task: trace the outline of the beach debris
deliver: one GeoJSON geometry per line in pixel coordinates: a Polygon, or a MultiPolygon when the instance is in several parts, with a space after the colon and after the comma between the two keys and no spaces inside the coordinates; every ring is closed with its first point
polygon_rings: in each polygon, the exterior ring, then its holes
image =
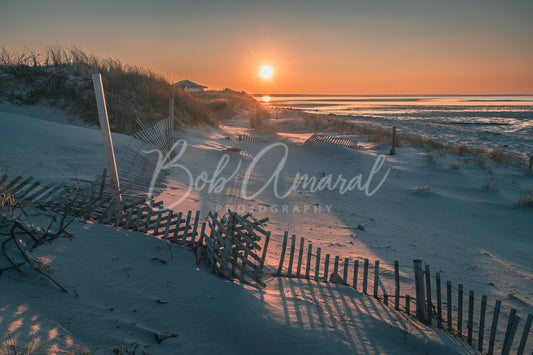
{"type": "Polygon", "coordinates": [[[361,224],[358,224],[357,227],[358,230],[365,231],[365,226],[361,224]]]}
{"type": "Polygon", "coordinates": [[[178,335],[173,333],[163,332],[159,332],[155,334],[155,337],[157,341],[159,344],[165,340],[171,338],[178,337],[178,335]]]}

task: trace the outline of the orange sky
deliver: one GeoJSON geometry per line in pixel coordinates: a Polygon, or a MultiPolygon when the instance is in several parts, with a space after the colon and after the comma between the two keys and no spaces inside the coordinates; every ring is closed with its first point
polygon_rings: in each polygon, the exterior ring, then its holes
{"type": "Polygon", "coordinates": [[[265,2],[200,0],[184,4],[179,1],[79,1],[53,0],[45,2],[34,0],[17,2],[0,0],[0,43],[9,49],[42,48],[48,45],[77,46],[91,53],[107,57],[116,57],[129,64],[146,67],[174,81],[189,79],[216,89],[230,88],[251,93],[382,94],[533,94],[533,26],[530,17],[533,12],[533,1],[485,1],[379,0],[367,2],[353,0],[307,1],[273,1],[265,2]],[[259,76],[260,67],[268,63],[274,70],[273,78],[266,80],[259,76]]]}

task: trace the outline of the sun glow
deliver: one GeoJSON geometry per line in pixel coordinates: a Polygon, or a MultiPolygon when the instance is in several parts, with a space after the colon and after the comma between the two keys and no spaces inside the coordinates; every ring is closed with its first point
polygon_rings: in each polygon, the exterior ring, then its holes
{"type": "Polygon", "coordinates": [[[271,67],[269,66],[263,66],[260,71],[260,74],[262,78],[267,79],[271,78],[273,71],[271,67]]]}
{"type": "Polygon", "coordinates": [[[271,98],[270,96],[263,96],[262,98],[263,102],[267,103],[270,102],[271,98]]]}

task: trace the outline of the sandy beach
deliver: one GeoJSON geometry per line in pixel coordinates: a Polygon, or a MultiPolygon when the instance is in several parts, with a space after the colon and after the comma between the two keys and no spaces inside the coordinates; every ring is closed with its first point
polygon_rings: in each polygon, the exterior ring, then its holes
{"type": "MultiPolygon", "coordinates": [[[[384,286],[393,295],[393,261],[399,261],[402,282],[413,283],[412,259],[421,259],[446,280],[475,292],[476,300],[486,294],[490,306],[501,299],[503,314],[514,308],[522,315],[533,312],[533,266],[531,262],[531,209],[516,204],[533,186],[531,178],[520,169],[490,162],[483,168],[463,157],[429,152],[420,148],[398,147],[395,156],[389,156],[390,144],[375,145],[356,135],[348,137],[358,141],[362,149],[355,150],[329,143],[302,144],[313,132],[309,129],[289,129],[275,133],[250,130],[248,115],[224,121],[218,128],[191,129],[174,135],[186,142],[186,152],[171,171],[168,187],[158,198],[167,206],[184,199],[172,209],[200,211],[203,219],[210,210],[250,212],[259,218],[268,217],[267,229],[272,232],[265,268],[268,275],[277,269],[284,231],[299,236],[330,254],[353,260],[379,260],[384,286]],[[301,185],[290,191],[297,175],[352,179],[360,176],[361,184],[368,183],[367,189],[355,188],[341,192],[339,187],[315,189],[301,185]],[[219,193],[194,183],[189,177],[215,176],[215,168],[226,155],[229,159],[217,176],[227,178],[219,193]],[[258,138],[256,143],[237,140],[244,133],[258,138]],[[236,152],[225,151],[231,147],[239,148],[236,152]]],[[[460,342],[439,331],[421,326],[366,296],[340,286],[326,286],[310,281],[294,281],[275,278],[267,279],[267,288],[262,292],[226,281],[195,265],[192,253],[178,246],[168,247],[158,239],[103,226],[77,223],[73,225],[74,240],[65,240],[37,249],[35,253],[69,293],[62,294],[35,275],[23,276],[7,271],[2,276],[2,305],[0,316],[12,337],[22,345],[35,338],[43,346],[54,344],[67,349],[74,344],[107,352],[114,346],[144,348],[147,353],[171,353],[170,349],[180,349],[184,352],[247,353],[267,341],[280,351],[318,353],[330,348],[336,353],[407,353],[426,351],[433,353],[469,352],[460,342]],[[357,311],[382,320],[388,330],[384,333],[374,321],[361,325],[357,311]],[[156,332],[170,332],[180,335],[159,344],[153,340],[156,332]],[[218,333],[226,321],[234,331],[218,333]],[[160,265],[151,258],[163,258],[168,264],[160,265]],[[199,341],[199,332],[204,332],[209,340],[199,341]],[[346,326],[331,328],[340,322],[346,326]],[[320,293],[313,302],[312,294],[320,293]]],[[[15,108],[5,106],[1,116],[2,171],[10,175],[22,174],[35,176],[48,183],[71,183],[71,177],[92,179],[105,165],[100,132],[93,128],[67,125],[32,117],[31,110],[15,113],[15,108]]],[[[129,138],[120,134],[112,134],[117,156],[127,147],[129,138]]]]}

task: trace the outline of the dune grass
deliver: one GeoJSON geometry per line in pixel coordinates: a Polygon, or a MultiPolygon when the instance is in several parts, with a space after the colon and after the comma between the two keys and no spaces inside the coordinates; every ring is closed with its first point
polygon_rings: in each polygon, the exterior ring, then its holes
{"type": "MultiPolygon", "coordinates": [[[[285,128],[310,129],[316,132],[335,132],[347,134],[358,134],[367,137],[368,141],[378,145],[388,143],[392,141],[392,129],[369,123],[360,123],[348,122],[334,115],[324,115],[308,113],[295,110],[288,110],[290,115],[298,117],[287,120],[282,120],[276,123],[279,129],[285,128]]],[[[397,133],[396,138],[397,146],[411,146],[425,148],[426,152],[433,151],[442,154],[446,153],[462,157],[469,155],[475,158],[478,164],[484,164],[483,161],[487,160],[495,162],[499,164],[514,166],[520,168],[526,168],[526,162],[523,157],[513,153],[495,149],[491,149],[480,146],[470,146],[454,144],[442,142],[429,138],[414,134],[407,134],[397,133]]],[[[428,158],[431,162],[433,158],[428,158]]]]}
{"type": "Polygon", "coordinates": [[[228,90],[191,94],[171,84],[163,77],[143,68],[122,63],[118,58],[100,58],[75,47],[67,49],[54,46],[41,53],[34,50],[10,51],[5,48],[0,48],[0,100],[19,105],[44,105],[66,111],[90,124],[97,124],[98,121],[91,74],[101,72],[111,129],[118,132],[131,133],[137,130],[136,119],[149,123],[168,117],[168,99],[174,97],[176,127],[206,124],[216,126],[221,118],[225,118],[240,110],[261,110],[260,105],[250,96],[245,93],[228,90]]]}

